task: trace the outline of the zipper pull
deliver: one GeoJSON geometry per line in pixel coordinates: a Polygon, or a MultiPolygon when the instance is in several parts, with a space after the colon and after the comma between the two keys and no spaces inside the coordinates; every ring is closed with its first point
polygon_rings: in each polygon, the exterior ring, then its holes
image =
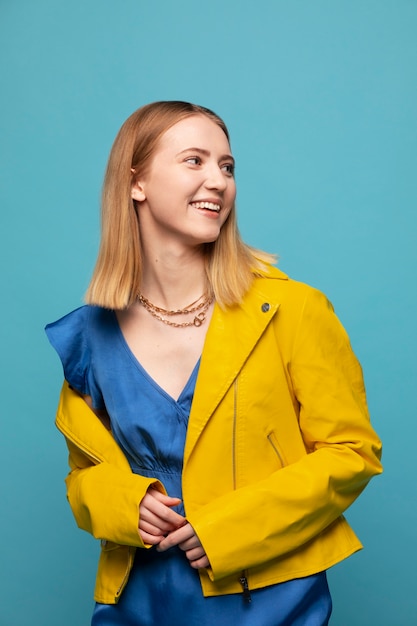
{"type": "Polygon", "coordinates": [[[239,580],[241,585],[242,585],[243,591],[243,596],[245,601],[249,603],[251,603],[252,600],[251,595],[248,584],[248,580],[244,574],[239,580]]]}

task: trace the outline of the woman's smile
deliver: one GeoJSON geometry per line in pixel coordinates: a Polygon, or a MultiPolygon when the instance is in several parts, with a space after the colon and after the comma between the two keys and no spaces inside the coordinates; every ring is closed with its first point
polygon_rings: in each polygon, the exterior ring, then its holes
{"type": "Polygon", "coordinates": [[[215,202],[209,201],[199,201],[197,202],[191,202],[190,205],[195,208],[200,210],[203,209],[207,210],[211,212],[220,213],[221,208],[220,204],[215,202]]]}

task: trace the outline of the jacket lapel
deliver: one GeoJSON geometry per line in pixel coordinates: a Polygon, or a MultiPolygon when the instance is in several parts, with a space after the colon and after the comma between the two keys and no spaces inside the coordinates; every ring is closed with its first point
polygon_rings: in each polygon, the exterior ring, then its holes
{"type": "Polygon", "coordinates": [[[222,311],[216,304],[205,341],[188,427],[184,461],[187,460],[207,422],[230,387],[247,359],[277,311],[279,306],[277,295],[277,280],[255,280],[254,285],[240,305],[222,311]]]}

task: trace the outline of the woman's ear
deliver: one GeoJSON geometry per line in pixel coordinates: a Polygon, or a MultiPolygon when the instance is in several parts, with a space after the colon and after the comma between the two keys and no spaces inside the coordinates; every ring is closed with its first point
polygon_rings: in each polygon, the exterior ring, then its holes
{"type": "Polygon", "coordinates": [[[131,190],[131,195],[132,199],[141,202],[145,200],[146,196],[143,183],[141,181],[137,181],[133,183],[131,190]]]}

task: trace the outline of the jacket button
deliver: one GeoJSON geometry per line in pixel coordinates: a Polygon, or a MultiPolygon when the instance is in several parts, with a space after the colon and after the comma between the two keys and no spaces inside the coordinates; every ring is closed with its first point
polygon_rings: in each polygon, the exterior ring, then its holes
{"type": "Polygon", "coordinates": [[[262,312],[264,312],[264,313],[269,311],[270,309],[270,304],[268,303],[263,303],[261,307],[262,312]]]}

